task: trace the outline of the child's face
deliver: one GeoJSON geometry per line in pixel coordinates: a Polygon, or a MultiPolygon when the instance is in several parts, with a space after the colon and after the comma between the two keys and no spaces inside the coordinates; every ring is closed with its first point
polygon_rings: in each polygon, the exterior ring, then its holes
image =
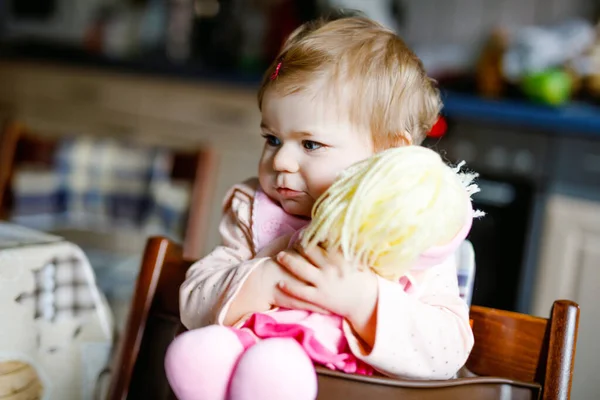
{"type": "Polygon", "coordinates": [[[304,93],[282,96],[269,89],[265,94],[262,105],[262,133],[266,140],[259,167],[259,178],[262,190],[280,204],[290,214],[309,217],[316,199],[328,189],[340,172],[349,166],[374,154],[374,150],[370,132],[356,128],[350,122],[348,117],[340,115],[336,106],[304,93]]]}

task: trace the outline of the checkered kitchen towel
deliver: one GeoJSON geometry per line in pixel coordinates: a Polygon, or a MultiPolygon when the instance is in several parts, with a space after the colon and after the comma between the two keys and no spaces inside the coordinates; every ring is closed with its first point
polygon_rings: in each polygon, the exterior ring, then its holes
{"type": "Polygon", "coordinates": [[[81,257],[74,255],[61,255],[50,260],[39,269],[34,272],[35,289],[31,293],[24,292],[15,299],[20,304],[32,304],[35,310],[34,319],[41,318],[50,322],[76,317],[94,311],[96,306],[89,284],[89,279],[85,272],[81,257]]]}
{"type": "Polygon", "coordinates": [[[190,189],[189,185],[171,181],[172,156],[169,151],[157,148],[134,145],[107,138],[78,137],[65,139],[61,142],[56,154],[54,169],[50,171],[38,171],[25,168],[17,171],[15,178],[15,199],[13,219],[19,223],[40,228],[51,228],[68,226],[87,227],[104,227],[127,226],[149,230],[153,233],[162,233],[180,238],[189,205],[190,189]]]}

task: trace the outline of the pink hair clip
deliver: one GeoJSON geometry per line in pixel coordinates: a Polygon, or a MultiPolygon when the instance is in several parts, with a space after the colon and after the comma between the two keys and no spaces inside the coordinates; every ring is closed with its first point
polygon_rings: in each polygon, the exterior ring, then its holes
{"type": "Polygon", "coordinates": [[[281,60],[276,66],[276,67],[270,78],[271,80],[275,80],[279,74],[282,64],[281,60]]]}

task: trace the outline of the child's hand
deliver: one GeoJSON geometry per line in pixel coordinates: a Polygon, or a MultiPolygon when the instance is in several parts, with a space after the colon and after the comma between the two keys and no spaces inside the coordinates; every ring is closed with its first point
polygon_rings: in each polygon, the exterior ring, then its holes
{"type": "Polygon", "coordinates": [[[315,305],[345,318],[351,323],[356,330],[360,330],[359,326],[367,325],[374,316],[378,293],[378,286],[375,274],[368,268],[359,268],[345,259],[340,251],[327,253],[321,246],[303,250],[297,247],[293,250],[287,250],[278,254],[276,260],[297,279],[284,279],[279,283],[279,287],[283,293],[275,299],[282,307],[287,302],[296,299],[303,302],[315,305]]]}
{"type": "Polygon", "coordinates": [[[281,307],[290,309],[305,310],[325,314],[330,314],[324,309],[314,304],[306,302],[300,299],[285,296],[285,301],[281,301],[281,292],[278,288],[278,284],[283,281],[289,282],[294,285],[305,285],[305,283],[300,281],[275,260],[275,256],[266,262],[262,269],[262,274],[263,288],[268,297],[271,306],[281,307]]]}

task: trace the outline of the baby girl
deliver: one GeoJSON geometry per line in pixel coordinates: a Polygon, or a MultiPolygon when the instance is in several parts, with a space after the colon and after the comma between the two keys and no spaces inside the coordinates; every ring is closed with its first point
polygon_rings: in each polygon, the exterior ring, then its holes
{"type": "Polygon", "coordinates": [[[223,244],[192,266],[180,291],[181,319],[189,331],[175,339],[166,355],[167,378],[179,399],[314,399],[317,391],[313,363],[346,372],[423,379],[446,379],[452,377],[466,360],[474,343],[466,303],[459,297],[455,251],[470,229],[470,217],[446,247],[425,265],[417,264],[398,280],[384,279],[368,268],[357,268],[338,251],[327,251],[320,247],[289,246],[300,231],[310,222],[312,206],[346,168],[390,148],[420,144],[437,119],[441,104],[439,94],[420,62],[397,35],[369,19],[354,17],[306,24],[292,34],[266,74],[257,97],[262,116],[261,131],[266,141],[259,165],[258,177],[232,187],[224,202],[224,214],[220,227],[223,244]]]}

